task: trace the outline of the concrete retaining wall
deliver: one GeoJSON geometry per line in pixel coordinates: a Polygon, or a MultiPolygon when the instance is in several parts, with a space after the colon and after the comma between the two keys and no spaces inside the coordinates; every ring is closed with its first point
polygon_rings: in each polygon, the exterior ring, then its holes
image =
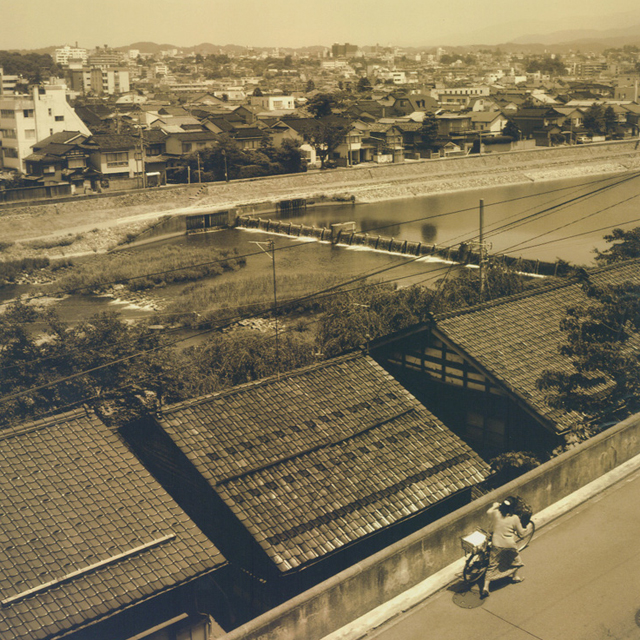
{"type": "Polygon", "coordinates": [[[417,584],[463,556],[459,538],[480,526],[486,526],[486,511],[492,503],[510,494],[518,494],[531,504],[535,512],[549,506],[640,453],[640,413],[614,427],[466,506],[372,556],[224,636],[225,640],[318,640],[417,584]]]}

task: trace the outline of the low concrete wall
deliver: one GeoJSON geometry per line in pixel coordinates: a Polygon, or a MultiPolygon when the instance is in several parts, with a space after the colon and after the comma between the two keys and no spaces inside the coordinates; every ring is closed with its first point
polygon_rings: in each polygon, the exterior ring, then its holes
{"type": "Polygon", "coordinates": [[[491,504],[510,494],[518,494],[531,504],[535,512],[549,506],[640,453],[640,413],[614,427],[466,506],[372,556],[224,636],[224,640],[318,640],[417,584],[457,560],[463,555],[459,538],[479,526],[486,526],[486,511],[491,504]]]}

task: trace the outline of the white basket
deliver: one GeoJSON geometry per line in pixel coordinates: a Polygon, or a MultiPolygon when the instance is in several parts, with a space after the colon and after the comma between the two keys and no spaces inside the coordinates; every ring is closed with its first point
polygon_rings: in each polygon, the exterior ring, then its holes
{"type": "Polygon", "coordinates": [[[488,537],[486,533],[479,530],[477,530],[461,538],[462,546],[465,552],[470,553],[474,553],[485,547],[488,541],[488,537]]]}

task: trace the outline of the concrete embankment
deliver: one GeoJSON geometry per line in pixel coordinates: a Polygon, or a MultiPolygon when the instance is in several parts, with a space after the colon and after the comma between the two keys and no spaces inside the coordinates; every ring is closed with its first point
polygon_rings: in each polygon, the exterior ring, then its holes
{"type": "MultiPolygon", "coordinates": [[[[382,166],[367,165],[329,171],[320,171],[222,183],[188,185],[108,196],[71,198],[63,202],[0,206],[0,236],[5,241],[16,241],[119,227],[122,235],[136,230],[164,215],[184,215],[200,211],[212,211],[232,208],[241,205],[244,213],[261,210],[281,200],[299,198],[312,199],[318,202],[337,199],[349,200],[353,197],[356,202],[386,200],[461,190],[599,174],[628,172],[640,169],[637,139],[625,141],[553,148],[537,148],[531,150],[410,162],[382,166]]],[[[93,251],[107,249],[94,237],[93,251]]]]}

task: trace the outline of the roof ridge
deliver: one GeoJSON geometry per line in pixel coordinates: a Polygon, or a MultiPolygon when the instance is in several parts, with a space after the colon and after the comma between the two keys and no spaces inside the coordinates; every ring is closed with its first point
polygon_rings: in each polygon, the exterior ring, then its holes
{"type": "Polygon", "coordinates": [[[0,430],[0,442],[26,433],[50,427],[54,425],[68,420],[74,417],[83,414],[91,418],[91,415],[85,406],[58,414],[55,414],[48,418],[38,419],[12,427],[0,430]]]}
{"type": "Polygon", "coordinates": [[[353,359],[355,359],[367,357],[360,352],[353,352],[328,360],[315,363],[302,367],[280,375],[276,374],[256,380],[248,382],[215,392],[173,404],[165,409],[160,411],[160,417],[186,407],[202,404],[214,399],[230,396],[244,391],[249,388],[258,388],[282,380],[294,378],[320,368],[325,367],[329,364],[335,364],[353,359]]]}
{"type": "Polygon", "coordinates": [[[346,442],[404,416],[414,411],[418,411],[418,405],[414,405],[393,415],[378,421],[372,425],[368,425],[346,436],[319,443],[313,446],[303,450],[295,452],[283,457],[256,467],[245,470],[233,475],[221,478],[214,483],[216,487],[224,483],[242,478],[300,457],[346,442]]]}

